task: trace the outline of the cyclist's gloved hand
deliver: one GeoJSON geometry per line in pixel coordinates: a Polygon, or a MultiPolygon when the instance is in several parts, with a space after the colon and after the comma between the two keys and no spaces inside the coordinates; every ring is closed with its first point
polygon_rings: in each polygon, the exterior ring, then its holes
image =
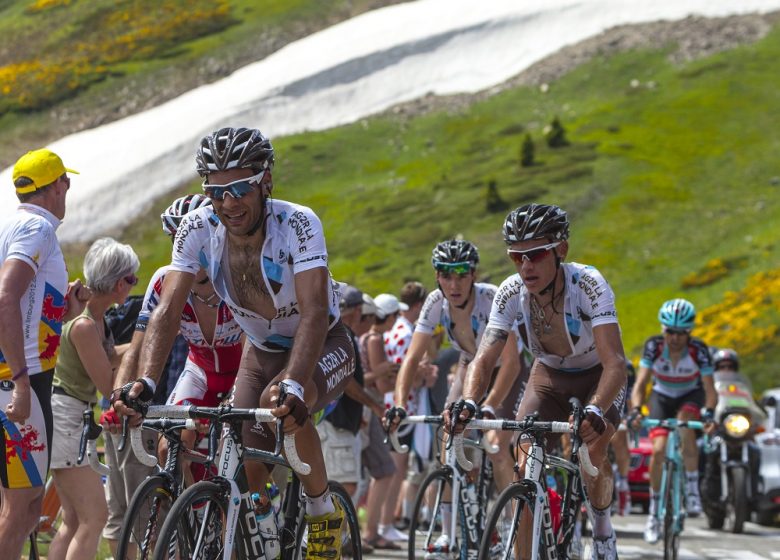
{"type": "Polygon", "coordinates": [[[580,429],[580,433],[584,442],[589,443],[603,434],[606,429],[606,422],[601,408],[593,404],[589,404],[584,409],[585,415],[583,423],[580,429]]]}
{"type": "Polygon", "coordinates": [[[401,406],[393,406],[385,411],[383,423],[385,428],[388,432],[397,430],[398,427],[403,419],[407,418],[407,412],[405,408],[401,406]]]}
{"type": "Polygon", "coordinates": [[[714,417],[714,409],[710,408],[702,408],[701,413],[701,420],[705,425],[704,430],[706,434],[711,435],[716,430],[716,425],[714,417]]]}
{"type": "Polygon", "coordinates": [[[492,406],[482,404],[480,408],[478,417],[483,419],[492,420],[497,418],[495,410],[492,406]]]}
{"type": "Polygon", "coordinates": [[[276,387],[272,387],[271,400],[277,405],[272,414],[278,417],[285,419],[284,424],[284,429],[285,433],[298,431],[296,430],[305,424],[310,415],[308,408],[305,403],[303,391],[303,387],[297,382],[291,379],[287,379],[279,382],[276,387]],[[292,422],[288,422],[287,418],[291,418],[292,422]]]}
{"type": "Polygon", "coordinates": [[[634,430],[638,430],[640,427],[640,422],[643,417],[640,407],[634,407],[630,412],[627,417],[627,425],[630,429],[634,430]]]}
{"type": "Polygon", "coordinates": [[[458,401],[451,403],[444,412],[444,428],[447,433],[453,434],[457,434],[463,431],[467,422],[477,416],[478,407],[474,401],[470,399],[461,399],[458,401]]]}
{"type": "Polygon", "coordinates": [[[136,426],[140,423],[154,395],[156,389],[156,385],[154,381],[147,377],[143,377],[135,381],[132,381],[120,387],[113,390],[110,396],[110,403],[113,409],[121,416],[127,416],[135,420],[132,425],[136,426]],[[133,417],[139,417],[137,420],[133,417]]]}

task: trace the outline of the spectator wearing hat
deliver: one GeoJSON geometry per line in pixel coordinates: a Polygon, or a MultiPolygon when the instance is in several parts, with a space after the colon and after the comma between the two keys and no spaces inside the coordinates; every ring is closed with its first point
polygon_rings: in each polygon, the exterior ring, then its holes
{"type": "Polygon", "coordinates": [[[0,324],[0,434],[5,442],[0,463],[0,534],[4,557],[20,558],[24,541],[37,525],[41,512],[44,485],[48,474],[53,432],[51,393],[54,368],[58,354],[63,322],[80,314],[89,293],[78,280],[69,284],[64,259],[55,232],[65,215],[67,193],[70,186],[69,173],[78,173],[66,167],[58,155],[45,148],[23,154],[13,167],[13,181],[19,204],[15,212],[0,219],[0,307],[4,312],[0,324]]]}

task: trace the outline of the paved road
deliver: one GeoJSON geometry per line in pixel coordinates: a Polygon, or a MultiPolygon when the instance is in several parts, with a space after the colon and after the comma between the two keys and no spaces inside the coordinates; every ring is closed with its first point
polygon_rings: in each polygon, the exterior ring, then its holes
{"type": "MultiPolygon", "coordinates": [[[[780,560],[780,528],[770,528],[751,523],[746,524],[744,533],[739,535],[706,529],[706,521],[702,518],[687,520],[681,543],[679,560],[780,560]]],[[[663,558],[662,544],[648,545],[642,539],[645,516],[638,513],[628,517],[616,517],[613,522],[617,530],[619,555],[621,560],[646,560],[663,558]]],[[[398,560],[406,557],[406,550],[398,552],[394,551],[378,551],[369,558],[398,560]]]]}

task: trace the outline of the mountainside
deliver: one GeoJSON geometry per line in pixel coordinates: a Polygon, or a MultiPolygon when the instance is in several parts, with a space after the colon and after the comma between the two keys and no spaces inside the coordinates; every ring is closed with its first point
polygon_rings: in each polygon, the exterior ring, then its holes
{"type": "MultiPolygon", "coordinates": [[[[774,15],[625,26],[564,50],[501,87],[476,96],[430,97],[338,129],[273,139],[278,153],[274,196],[310,205],[325,223],[333,275],[373,293],[398,290],[404,280],[416,277],[432,288],[430,249],[438,241],[461,233],[480,247],[483,275],[497,284],[512,271],[499,232],[507,210],[529,201],[555,202],[569,211],[572,219],[571,260],[596,265],[615,288],[626,349],[635,359],[644,339],[658,330],[656,314],[661,301],[678,295],[694,301],[704,322],[697,333],[709,343],[735,347],[758,388],[775,385],[774,365],[780,354],[776,339],[780,316],[779,201],[780,175],[777,164],[780,83],[776,70],[780,41],[774,15]],[[570,145],[555,149],[546,146],[543,131],[556,116],[563,125],[570,145]],[[527,134],[535,144],[535,165],[521,167],[521,147],[527,134]]],[[[169,257],[170,244],[159,230],[158,216],[174,196],[159,201],[149,216],[130,225],[121,236],[140,252],[144,280],[169,257]]],[[[30,121],[14,113],[0,118],[0,135],[32,121],[25,140],[40,134],[48,117],[41,113],[30,121]]],[[[70,271],[79,270],[83,246],[67,248],[70,271]]],[[[108,96],[110,77],[99,85],[108,96]]]]}
{"type": "MultiPolygon", "coordinates": [[[[774,64],[780,52],[780,33],[767,17],[760,41],[685,63],[673,44],[597,56],[543,86],[518,86],[470,99],[427,100],[427,106],[406,106],[347,127],[274,140],[278,155],[275,173],[275,196],[313,206],[325,224],[334,277],[357,284],[370,293],[398,290],[403,281],[415,277],[432,287],[429,251],[438,240],[461,234],[481,247],[482,274],[497,284],[512,271],[498,232],[508,209],[533,200],[560,203],[572,216],[571,260],[596,265],[615,288],[627,352],[636,358],[644,339],[658,330],[656,314],[662,300],[679,296],[693,300],[706,322],[698,332],[708,343],[733,346],[744,355],[745,368],[759,388],[776,384],[777,327],[780,316],[780,279],[778,238],[780,172],[777,168],[779,81],[774,64]],[[568,146],[552,150],[544,144],[543,129],[557,116],[567,130],[568,146]],[[521,144],[528,133],[536,146],[536,164],[520,167],[521,144]],[[499,199],[487,195],[491,182],[499,199]]],[[[167,199],[146,219],[132,226],[123,237],[141,252],[145,277],[168,258],[169,245],[160,233],[156,215],[169,203],[167,199]]],[[[701,29],[712,30],[712,22],[701,21],[701,29]]],[[[687,33],[697,25],[689,20],[687,33]]]]}
{"type": "Polygon", "coordinates": [[[226,76],[244,65],[263,58],[292,41],[369,10],[397,3],[403,0],[336,0],[325,2],[314,0],[164,0],[140,0],[118,3],[112,0],[0,0],[0,146],[0,169],[12,164],[16,154],[32,145],[45,145],[63,136],[113,121],[148,109],[199,86],[226,76]]]}

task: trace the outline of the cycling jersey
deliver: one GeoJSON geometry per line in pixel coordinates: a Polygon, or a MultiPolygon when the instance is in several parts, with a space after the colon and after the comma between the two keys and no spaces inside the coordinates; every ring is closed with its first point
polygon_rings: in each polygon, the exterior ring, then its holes
{"type": "MultiPolygon", "coordinates": [[[[20,204],[16,212],[0,221],[0,263],[10,259],[18,259],[28,264],[35,272],[35,276],[20,301],[25,359],[29,375],[34,375],[54,368],[59,347],[63,316],[65,312],[65,295],[68,283],[65,263],[55,231],[61,222],[51,213],[38,205],[20,204]]],[[[0,380],[11,378],[12,374],[0,350],[0,380]]]]}
{"type": "MultiPolygon", "coordinates": [[[[321,222],[314,212],[309,208],[286,201],[268,199],[266,205],[266,234],[260,257],[260,271],[264,285],[272,300],[277,311],[276,316],[270,320],[240,306],[232,294],[228,257],[226,247],[227,233],[212,207],[203,207],[185,215],[176,235],[170,269],[195,274],[201,267],[205,268],[217,293],[226,303],[249,340],[255,347],[271,352],[285,352],[291,349],[300,318],[294,280],[294,275],[317,267],[327,267],[327,252],[321,222]]],[[[339,322],[339,291],[335,282],[331,282],[329,297],[329,331],[339,322]]]]}
{"type": "MultiPolygon", "coordinates": [[[[180,332],[189,345],[189,360],[199,367],[209,372],[228,373],[235,373],[238,369],[242,351],[240,340],[242,331],[225,302],[220,301],[217,311],[217,317],[212,342],[205,340],[194,309],[192,295],[189,294],[181,315],[180,332]]],[[[136,324],[136,331],[145,331],[153,311],[159,303],[164,279],[169,266],[164,266],[157,270],[149,283],[136,324]]]]}
{"type": "MultiPolygon", "coordinates": [[[[424,303],[414,331],[432,335],[437,325],[442,325],[446,331],[450,342],[454,348],[463,354],[470,362],[475,356],[470,352],[466,352],[460,345],[454,334],[449,302],[439,288],[429,294],[424,303]]],[[[475,340],[475,347],[479,346],[480,341],[488,323],[493,300],[498,288],[494,284],[482,283],[474,283],[474,290],[475,301],[471,314],[470,321],[475,340]]]]}
{"type": "Polygon", "coordinates": [[[530,295],[519,274],[512,275],[501,284],[493,301],[488,327],[510,332],[514,322],[518,323],[520,336],[535,358],[550,367],[558,370],[575,372],[589,369],[600,363],[596,350],[593,332],[594,327],[618,322],[612,289],[596,268],[578,263],[564,263],[560,266],[564,276],[565,289],[564,302],[565,323],[571,354],[562,357],[546,352],[530,326],[530,295]]]}
{"type": "Polygon", "coordinates": [[[651,370],[653,377],[653,391],[669,397],[677,398],[686,394],[700,386],[700,380],[702,376],[711,375],[714,371],[707,346],[699,338],[689,338],[687,350],[683,352],[677,363],[673,364],[671,360],[668,347],[665,343],[663,335],[656,335],[649,338],[644,345],[640,366],[651,370]]]}

